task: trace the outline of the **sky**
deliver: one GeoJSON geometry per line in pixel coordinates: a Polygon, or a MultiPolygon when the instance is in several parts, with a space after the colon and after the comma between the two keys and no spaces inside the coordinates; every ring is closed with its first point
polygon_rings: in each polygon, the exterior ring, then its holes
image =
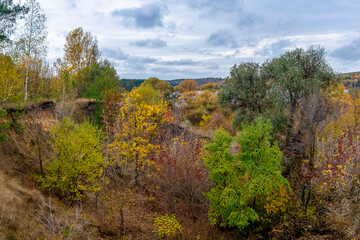
{"type": "Polygon", "coordinates": [[[336,72],[360,71],[360,23],[359,18],[360,0],[130,0],[38,0],[47,17],[48,37],[49,45],[48,60],[52,62],[63,56],[63,48],[67,34],[76,28],[81,27],[97,38],[102,57],[111,61],[121,78],[130,78],[143,79],[151,77],[157,77],[164,80],[209,77],[225,77],[229,75],[230,69],[233,65],[248,61],[261,62],[277,57],[287,51],[297,47],[306,48],[312,46],[325,48],[328,62],[336,72]]]}

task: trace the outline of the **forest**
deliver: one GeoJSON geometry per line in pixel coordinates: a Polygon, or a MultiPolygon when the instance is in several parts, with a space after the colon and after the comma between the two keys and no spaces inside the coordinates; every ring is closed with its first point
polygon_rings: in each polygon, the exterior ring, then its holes
{"type": "Polygon", "coordinates": [[[96,36],[80,27],[69,32],[66,37],[62,57],[52,65],[47,61],[47,41],[46,18],[37,0],[28,0],[23,4],[0,0],[0,192],[0,239],[17,239],[360,239],[360,97],[358,84],[344,86],[345,77],[336,74],[328,62],[325,49],[320,47],[295,48],[262,63],[250,61],[233,65],[226,79],[203,79],[201,86],[193,79],[179,80],[176,84],[154,77],[143,80],[120,80],[112,62],[102,58],[96,36]]]}

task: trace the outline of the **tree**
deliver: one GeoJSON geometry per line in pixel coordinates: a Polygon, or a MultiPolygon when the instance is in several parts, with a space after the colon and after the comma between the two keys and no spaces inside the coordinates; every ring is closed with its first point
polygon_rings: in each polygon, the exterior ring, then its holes
{"type": "Polygon", "coordinates": [[[51,131],[51,144],[55,151],[56,155],[50,164],[46,169],[47,173],[45,176],[39,176],[38,180],[41,184],[41,188],[52,190],[71,201],[83,199],[85,191],[98,192],[101,188],[100,182],[105,164],[105,158],[102,152],[102,142],[101,131],[88,122],[84,122],[79,125],[75,124],[69,119],[64,119],[61,124],[51,131]]]}
{"type": "Polygon", "coordinates": [[[24,6],[19,4],[14,4],[12,0],[2,0],[4,1],[0,1],[0,43],[4,41],[9,41],[10,39],[9,40],[10,35],[14,32],[14,29],[16,25],[16,21],[22,14],[26,13],[28,9],[24,6]]]}
{"type": "Polygon", "coordinates": [[[243,121],[251,121],[261,114],[265,111],[266,98],[269,87],[266,80],[261,73],[261,67],[258,63],[248,62],[235,65],[231,68],[230,77],[226,79],[224,88],[219,91],[219,104],[224,107],[229,107],[236,112],[234,124],[239,126],[243,121]]]}
{"type": "MultiPolygon", "coordinates": [[[[194,124],[199,124],[202,119],[203,116],[206,115],[205,116],[209,115],[219,107],[218,104],[218,96],[214,93],[208,90],[206,90],[197,95],[195,99],[189,102],[189,104],[185,106],[184,113],[184,118],[189,120],[194,124]]],[[[190,92],[186,92],[182,94],[192,93],[190,92]]]]}
{"type": "Polygon", "coordinates": [[[24,28],[21,33],[19,42],[17,44],[19,49],[21,53],[22,58],[24,58],[26,62],[26,68],[25,85],[24,98],[25,102],[28,98],[28,90],[29,72],[33,61],[37,61],[46,55],[47,49],[47,44],[46,40],[47,36],[46,25],[45,27],[46,17],[42,12],[42,10],[39,4],[36,0],[26,0],[25,5],[28,9],[28,13],[25,18],[25,23],[24,28]]]}
{"type": "Polygon", "coordinates": [[[311,47],[306,50],[298,48],[294,50],[286,52],[285,54],[264,64],[263,71],[264,74],[271,85],[271,89],[269,92],[269,96],[277,114],[279,115],[274,116],[277,120],[273,122],[280,122],[285,128],[286,139],[285,142],[285,146],[289,146],[293,130],[295,115],[300,102],[307,96],[315,92],[316,90],[323,89],[330,85],[331,83],[336,82],[333,71],[325,59],[325,52],[323,48],[316,48],[311,47]],[[286,121],[281,121],[278,119],[281,119],[286,121]]]}
{"type": "Polygon", "coordinates": [[[135,89],[128,93],[122,94],[114,99],[118,102],[112,105],[112,101],[106,101],[104,112],[104,121],[105,127],[110,138],[109,149],[115,168],[120,171],[120,175],[130,176],[139,184],[139,178],[143,176],[147,172],[156,169],[156,165],[153,159],[148,157],[158,149],[158,145],[154,143],[160,130],[161,130],[166,118],[165,114],[168,110],[167,103],[162,101],[153,104],[149,104],[143,101],[137,89],[135,89]]]}
{"type": "Polygon", "coordinates": [[[175,90],[184,93],[182,92],[192,91],[196,91],[198,89],[198,85],[195,80],[187,79],[183,81],[180,84],[175,87],[175,90]]]}
{"type": "Polygon", "coordinates": [[[22,88],[22,80],[20,76],[19,71],[17,66],[13,61],[10,56],[5,56],[7,55],[0,54],[0,104],[10,100],[15,100],[18,96],[19,92],[22,88]]]}
{"type": "Polygon", "coordinates": [[[141,85],[138,89],[137,87],[137,91],[140,96],[139,102],[140,101],[141,101],[145,102],[150,105],[159,103],[159,102],[163,100],[163,98],[164,98],[162,94],[159,90],[155,90],[152,86],[153,85],[146,84],[148,85],[141,85]]]}
{"type": "Polygon", "coordinates": [[[205,84],[201,86],[201,91],[210,90],[208,91],[216,92],[220,90],[220,86],[218,84],[210,82],[210,83],[205,84]]]}
{"type": "Polygon", "coordinates": [[[288,185],[287,180],[281,175],[282,171],[280,163],[282,154],[277,145],[271,143],[271,124],[269,120],[266,122],[261,118],[257,118],[252,124],[244,125],[243,129],[235,139],[226,132],[222,130],[216,131],[214,139],[204,148],[209,152],[205,158],[205,164],[209,169],[210,180],[216,185],[207,194],[210,204],[210,208],[209,217],[212,224],[216,223],[218,218],[221,218],[221,226],[237,227],[240,231],[251,223],[278,212],[282,212],[286,206],[286,198],[276,201],[266,200],[277,195],[281,195],[288,185]]]}
{"type": "Polygon", "coordinates": [[[90,32],[86,32],[81,28],[77,28],[69,33],[66,38],[66,42],[64,48],[64,63],[67,69],[68,69],[72,76],[76,76],[79,72],[87,66],[89,66],[97,62],[100,56],[100,52],[99,52],[96,38],[92,36],[90,32]]]}
{"type": "Polygon", "coordinates": [[[79,73],[78,82],[79,87],[78,92],[80,96],[88,98],[92,98],[100,101],[104,99],[106,95],[120,90],[120,80],[116,72],[116,71],[112,65],[108,60],[105,60],[87,67],[79,73]]]}

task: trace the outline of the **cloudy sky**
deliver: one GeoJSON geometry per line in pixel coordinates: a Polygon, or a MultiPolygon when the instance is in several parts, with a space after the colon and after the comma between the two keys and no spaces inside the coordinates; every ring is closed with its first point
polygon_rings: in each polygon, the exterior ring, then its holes
{"type": "Polygon", "coordinates": [[[328,61],[336,72],[360,71],[360,22],[359,18],[360,0],[164,0],[39,0],[48,20],[49,44],[48,59],[52,61],[63,56],[63,48],[68,32],[78,27],[82,27],[97,37],[103,58],[111,59],[121,78],[146,78],[154,76],[165,79],[213,77],[227,77],[232,65],[246,61],[262,62],[296,47],[321,46],[326,49],[328,61]]]}

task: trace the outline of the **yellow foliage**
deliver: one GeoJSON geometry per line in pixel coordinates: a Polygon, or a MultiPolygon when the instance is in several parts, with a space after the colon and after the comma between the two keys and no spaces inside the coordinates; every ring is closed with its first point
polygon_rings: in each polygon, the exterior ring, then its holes
{"type": "Polygon", "coordinates": [[[167,103],[162,101],[152,105],[150,105],[142,101],[140,101],[141,97],[137,89],[135,89],[129,93],[122,94],[123,101],[115,117],[116,125],[118,129],[114,135],[114,139],[110,145],[109,151],[114,153],[113,161],[125,170],[133,163],[135,163],[135,171],[140,172],[144,172],[146,168],[157,169],[156,163],[152,160],[148,159],[148,156],[160,147],[152,142],[156,137],[159,130],[165,121],[165,114],[168,110],[167,103]]]}
{"type": "Polygon", "coordinates": [[[153,224],[156,229],[157,230],[153,230],[153,232],[158,234],[160,238],[166,237],[169,236],[173,236],[182,231],[182,227],[180,223],[176,220],[175,215],[170,216],[167,214],[164,216],[160,217],[156,217],[154,220],[154,224],[153,224]]]}
{"type": "Polygon", "coordinates": [[[23,83],[16,65],[12,60],[11,57],[4,55],[0,54],[0,103],[9,100],[13,99],[18,94],[22,87],[23,83]]]}

